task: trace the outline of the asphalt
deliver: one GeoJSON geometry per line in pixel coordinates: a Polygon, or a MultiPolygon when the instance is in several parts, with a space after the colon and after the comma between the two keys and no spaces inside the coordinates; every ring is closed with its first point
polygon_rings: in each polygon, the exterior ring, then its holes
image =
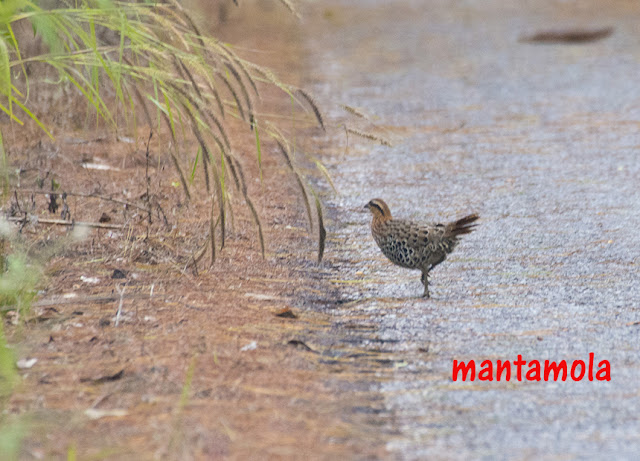
{"type": "Polygon", "coordinates": [[[326,277],[336,302],[321,307],[332,313],[331,353],[339,357],[341,346],[358,347],[381,360],[367,362],[358,390],[379,397],[364,430],[384,445],[390,459],[637,459],[640,455],[640,295],[637,288],[640,247],[640,134],[640,35],[640,3],[612,1],[410,1],[343,0],[315,4],[306,19],[309,85],[332,117],[392,139],[392,147],[337,133],[321,154],[340,194],[325,193],[330,218],[326,277]],[[454,254],[432,273],[431,300],[422,300],[419,274],[390,265],[381,255],[369,233],[369,216],[363,205],[376,196],[385,199],[396,217],[442,222],[476,211],[482,218],[476,231],[464,237],[454,254]],[[588,360],[592,351],[596,361],[609,360],[611,380],[453,382],[452,360],[516,360],[588,360]],[[536,44],[520,39],[544,29],[614,27],[612,36],[588,44],[536,44]],[[370,122],[331,109],[343,103],[370,113],[370,122]]]}

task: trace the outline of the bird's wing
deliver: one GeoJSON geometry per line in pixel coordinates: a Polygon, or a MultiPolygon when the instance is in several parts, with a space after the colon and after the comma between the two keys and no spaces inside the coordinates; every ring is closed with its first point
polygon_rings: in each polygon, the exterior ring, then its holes
{"type": "Polygon", "coordinates": [[[403,220],[394,220],[389,223],[393,225],[395,233],[402,236],[401,240],[410,248],[420,250],[428,246],[437,246],[444,238],[446,227],[441,224],[435,224],[429,223],[419,224],[411,221],[403,220]]]}

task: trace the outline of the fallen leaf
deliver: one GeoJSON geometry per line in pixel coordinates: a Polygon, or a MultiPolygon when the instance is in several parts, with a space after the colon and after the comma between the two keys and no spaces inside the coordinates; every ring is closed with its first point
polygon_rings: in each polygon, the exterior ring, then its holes
{"type": "Polygon", "coordinates": [[[613,31],[613,27],[603,27],[605,28],[591,29],[581,29],[551,30],[541,31],[529,36],[521,37],[520,42],[543,43],[584,43],[591,42],[606,38],[611,35],[613,31]]]}
{"type": "Polygon", "coordinates": [[[122,270],[118,269],[114,269],[114,270],[111,277],[113,279],[121,279],[126,278],[126,272],[122,270]]]}
{"type": "Polygon", "coordinates": [[[105,417],[123,417],[128,415],[127,411],[123,409],[105,409],[105,410],[89,408],[85,411],[85,415],[91,419],[96,420],[105,417]]]}
{"type": "Polygon", "coordinates": [[[107,223],[112,221],[111,216],[109,215],[105,212],[103,212],[98,221],[98,222],[103,223],[107,223]]]}
{"type": "Polygon", "coordinates": [[[34,358],[30,358],[32,359],[22,359],[18,360],[16,364],[19,369],[29,369],[34,366],[38,359],[34,358]]]}
{"type": "Polygon", "coordinates": [[[96,378],[81,378],[79,382],[90,382],[94,384],[101,384],[107,382],[115,381],[121,379],[124,374],[124,369],[122,369],[116,373],[111,375],[107,375],[96,378]]]}
{"type": "Polygon", "coordinates": [[[275,314],[277,317],[295,319],[299,317],[295,314],[293,312],[290,308],[287,307],[282,309],[275,314]]]}
{"type": "Polygon", "coordinates": [[[287,344],[295,347],[304,349],[311,352],[316,352],[304,342],[299,340],[289,340],[287,344]]]}
{"type": "Polygon", "coordinates": [[[265,300],[263,301],[272,300],[278,300],[282,298],[276,296],[264,294],[254,293],[245,293],[244,296],[252,299],[259,300],[265,300]]]}
{"type": "Polygon", "coordinates": [[[105,170],[120,171],[120,169],[119,168],[110,166],[105,164],[95,163],[82,163],[82,167],[86,169],[99,170],[105,170]]]}
{"type": "Polygon", "coordinates": [[[241,352],[253,350],[257,349],[258,346],[256,341],[252,341],[244,346],[240,349],[241,352]]]}
{"type": "Polygon", "coordinates": [[[92,284],[96,284],[100,281],[99,278],[95,277],[89,277],[81,276],[80,278],[82,282],[92,284]]]}

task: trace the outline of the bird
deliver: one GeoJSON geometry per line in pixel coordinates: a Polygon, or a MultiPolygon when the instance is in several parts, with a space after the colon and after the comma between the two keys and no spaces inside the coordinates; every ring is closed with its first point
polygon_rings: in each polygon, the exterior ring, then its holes
{"type": "Polygon", "coordinates": [[[370,201],[363,207],[372,213],[371,230],[372,236],[384,255],[393,263],[404,268],[422,270],[421,281],[424,286],[423,297],[429,298],[429,274],[436,266],[444,261],[448,254],[452,252],[458,243],[459,236],[470,233],[475,227],[479,216],[474,213],[447,224],[421,223],[393,218],[389,208],[383,200],[378,198],[370,201]]]}

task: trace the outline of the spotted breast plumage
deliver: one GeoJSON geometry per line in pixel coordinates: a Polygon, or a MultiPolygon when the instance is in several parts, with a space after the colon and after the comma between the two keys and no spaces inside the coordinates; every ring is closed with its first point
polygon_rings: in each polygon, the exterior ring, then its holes
{"type": "Polygon", "coordinates": [[[383,253],[391,262],[399,266],[410,269],[418,269],[422,271],[421,281],[424,286],[424,297],[429,297],[428,281],[429,273],[432,269],[445,260],[447,255],[457,246],[459,236],[472,232],[479,215],[472,214],[447,224],[419,223],[406,220],[393,219],[387,204],[382,199],[373,199],[365,206],[373,215],[371,226],[372,235],[383,253]]]}

